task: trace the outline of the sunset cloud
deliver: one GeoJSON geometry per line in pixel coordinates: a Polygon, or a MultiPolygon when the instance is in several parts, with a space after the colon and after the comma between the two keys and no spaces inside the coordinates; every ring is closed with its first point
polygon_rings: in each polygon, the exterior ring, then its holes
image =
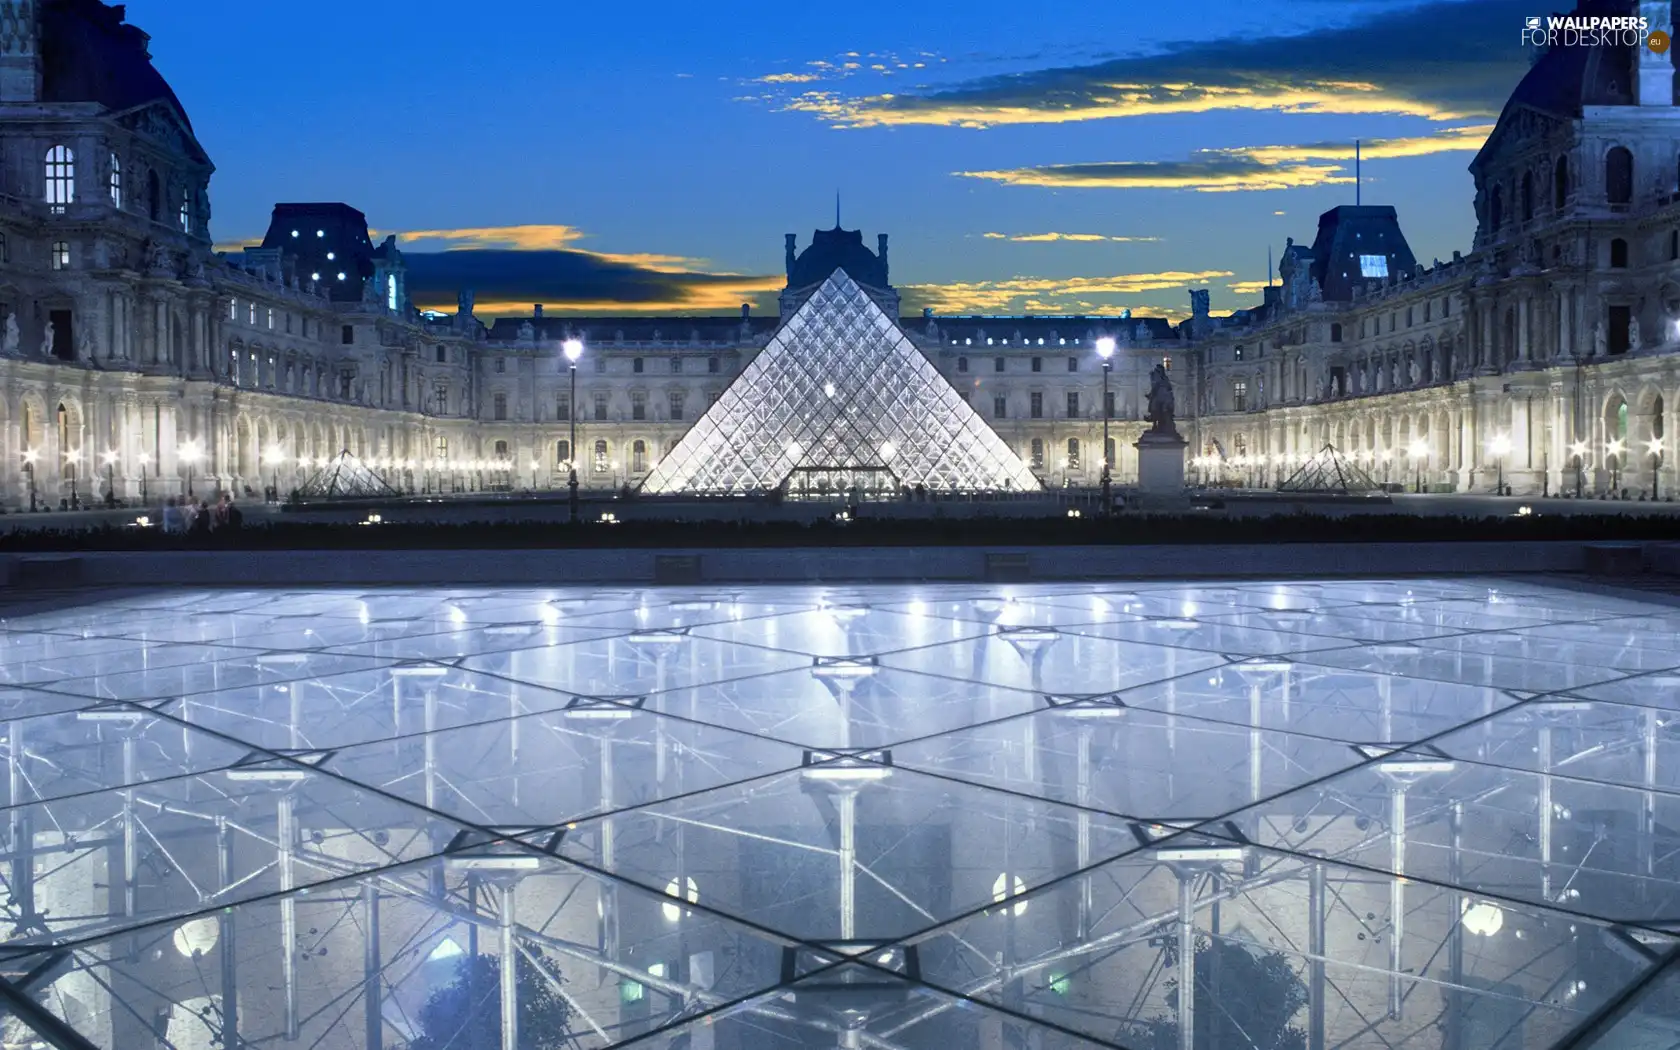
{"type": "MultiPolygon", "coordinates": [[[[1121,161],[958,172],[962,176],[1013,185],[1064,188],[1174,189],[1210,192],[1275,190],[1352,183],[1355,145],[1351,142],[1249,147],[1199,151],[1186,161],[1121,161]]],[[[1480,124],[1443,130],[1436,134],[1363,142],[1360,153],[1365,160],[1411,157],[1450,152],[1477,152],[1485,142],[1493,126],[1480,124]]]]}
{"type": "MultiPolygon", "coordinates": [[[[550,250],[567,248],[589,236],[577,227],[561,224],[520,224],[504,226],[422,230],[396,232],[399,245],[435,241],[447,248],[502,248],[522,250],[550,250]]],[[[396,231],[376,231],[375,240],[387,233],[396,231]]]]}
{"type": "Polygon", "coordinates": [[[1265,289],[1271,282],[1263,280],[1231,282],[1225,286],[1233,292],[1240,295],[1252,295],[1265,289]]]}
{"type": "Polygon", "coordinates": [[[982,235],[985,239],[1010,241],[1016,243],[1042,243],[1065,242],[1084,243],[1107,242],[1159,242],[1162,238],[1139,236],[1119,236],[1085,233],[1073,233],[1051,232],[1028,234],[1008,234],[1000,232],[987,232],[982,235]]]}
{"type": "Polygon", "coordinates": [[[529,314],[533,303],[541,303],[551,313],[656,312],[699,314],[734,313],[742,303],[761,304],[786,284],[783,276],[679,271],[656,269],[592,253],[563,250],[478,249],[437,252],[405,252],[410,297],[418,308],[453,312],[460,289],[476,290],[475,312],[482,316],[529,314]]]}
{"type": "Polygon", "coordinates": [[[1491,48],[1487,42],[1509,38],[1528,10],[1515,0],[1438,0],[1380,12],[1363,22],[1274,37],[1228,37],[1188,41],[1153,54],[971,80],[944,88],[858,96],[827,90],[802,92],[781,103],[788,110],[810,113],[838,127],[950,126],[976,128],[1235,110],[1364,115],[1398,115],[1445,121],[1494,116],[1526,64],[1518,48],[1491,48]]]}
{"type": "MultiPolygon", "coordinates": [[[[1177,271],[1066,278],[1019,276],[1005,280],[906,285],[902,288],[907,303],[945,313],[1068,312],[1108,311],[1121,309],[1121,304],[1104,302],[1102,297],[1121,296],[1172,289],[1185,289],[1214,279],[1234,276],[1231,270],[1177,271]]],[[[1161,317],[1172,311],[1150,308],[1153,314],[1161,317]]]]}

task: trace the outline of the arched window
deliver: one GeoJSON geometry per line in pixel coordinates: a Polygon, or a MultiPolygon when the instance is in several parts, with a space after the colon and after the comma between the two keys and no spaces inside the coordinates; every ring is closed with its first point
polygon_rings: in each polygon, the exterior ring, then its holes
{"type": "Polygon", "coordinates": [[[109,191],[113,207],[121,209],[123,205],[121,164],[118,156],[113,151],[110,155],[109,191]]]}
{"type": "Polygon", "coordinates": [[[1560,155],[1555,162],[1553,177],[1553,197],[1555,210],[1561,212],[1565,207],[1568,194],[1568,177],[1569,173],[1567,157],[1560,155]]]}
{"type": "Polygon", "coordinates": [[[1532,173],[1524,173],[1521,182],[1521,202],[1522,218],[1524,222],[1532,221],[1534,214],[1533,183],[1532,173]]]}
{"type": "Polygon", "coordinates": [[[1605,156],[1605,173],[1606,195],[1608,203],[1612,205],[1628,205],[1631,201],[1634,183],[1633,154],[1625,147],[1618,146],[1613,148],[1605,156]]]}
{"type": "Polygon", "coordinates": [[[632,473],[642,473],[646,471],[647,446],[644,440],[638,439],[633,442],[632,451],[632,473]]]}
{"type": "Polygon", "coordinates": [[[1042,469],[1044,461],[1044,441],[1039,438],[1032,438],[1030,446],[1030,466],[1034,469],[1042,469]]]}
{"type": "Polygon", "coordinates": [[[1652,409],[1651,429],[1652,437],[1660,441],[1665,436],[1664,399],[1660,395],[1655,398],[1652,409]]]}
{"type": "Polygon", "coordinates": [[[45,199],[54,213],[63,213],[67,205],[74,203],[75,195],[74,172],[74,153],[68,146],[56,145],[48,150],[45,160],[45,199]]]}
{"type": "Polygon", "coordinates": [[[556,459],[557,463],[569,463],[571,459],[571,446],[569,440],[559,440],[556,444],[556,459]]]}
{"type": "Polygon", "coordinates": [[[147,172],[146,188],[148,216],[154,222],[161,221],[162,210],[161,189],[160,181],[155,169],[147,172]]]}
{"type": "Polygon", "coordinates": [[[1629,408],[1624,400],[1618,406],[1616,414],[1616,439],[1625,442],[1628,434],[1629,408]]]}
{"type": "Polygon", "coordinates": [[[503,459],[507,458],[509,454],[508,447],[508,442],[504,440],[497,440],[494,445],[494,456],[503,459]]]}
{"type": "Polygon", "coordinates": [[[596,440],[594,447],[594,470],[599,473],[605,473],[608,468],[608,448],[606,440],[596,440]]]}
{"type": "Polygon", "coordinates": [[[1616,269],[1627,268],[1629,264],[1628,247],[1626,240],[1619,238],[1615,238],[1610,241],[1609,250],[1609,267],[1616,269]]]}

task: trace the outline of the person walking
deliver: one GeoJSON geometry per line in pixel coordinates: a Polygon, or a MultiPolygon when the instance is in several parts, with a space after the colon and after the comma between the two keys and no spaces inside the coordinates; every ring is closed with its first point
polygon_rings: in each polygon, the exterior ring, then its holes
{"type": "Polygon", "coordinates": [[[175,534],[184,531],[182,519],[177,497],[171,496],[166,499],[160,516],[162,529],[165,534],[175,534]]]}

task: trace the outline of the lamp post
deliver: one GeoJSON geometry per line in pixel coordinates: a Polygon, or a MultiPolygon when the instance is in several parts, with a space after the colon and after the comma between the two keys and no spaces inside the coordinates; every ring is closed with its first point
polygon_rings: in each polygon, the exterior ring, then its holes
{"type": "Polygon", "coordinates": [[[140,467],[141,493],[143,505],[149,503],[148,486],[147,480],[151,457],[146,452],[141,452],[138,457],[138,462],[140,467]]]}
{"type": "Polygon", "coordinates": [[[1621,458],[1625,448],[1624,441],[1619,438],[1607,443],[1606,452],[1611,469],[1611,483],[1610,488],[1613,495],[1620,489],[1621,458]]]}
{"type": "Polygon", "coordinates": [[[1500,432],[1493,437],[1489,444],[1489,450],[1496,457],[1497,471],[1497,479],[1496,494],[1501,495],[1505,494],[1503,482],[1503,467],[1504,457],[1509,453],[1511,445],[1509,437],[1506,433],[1500,432]]]}
{"type": "Polygon", "coordinates": [[[279,479],[278,474],[280,466],[286,459],[282,449],[277,445],[271,445],[264,451],[264,458],[271,468],[273,483],[273,494],[272,499],[276,502],[280,501],[279,479]]]}
{"type": "Polygon", "coordinates": [[[1116,344],[1114,338],[1105,336],[1096,341],[1096,350],[1102,361],[1103,387],[1102,403],[1103,427],[1102,462],[1101,485],[1104,517],[1110,515],[1112,510],[1110,448],[1110,396],[1109,385],[1112,366],[1111,360],[1116,344]]]}
{"type": "Polygon", "coordinates": [[[195,467],[202,454],[198,441],[190,441],[181,448],[180,457],[187,467],[187,495],[190,499],[195,495],[193,486],[194,472],[195,467]]]}
{"type": "Polygon", "coordinates": [[[1588,445],[1584,442],[1578,441],[1569,446],[1571,453],[1575,459],[1577,482],[1575,488],[1575,495],[1577,499],[1582,498],[1584,479],[1584,458],[1588,445]]]}
{"type": "Polygon", "coordinates": [[[576,467],[577,449],[577,420],[578,406],[576,397],[577,363],[583,353],[584,345],[581,339],[571,337],[563,343],[563,352],[568,362],[570,378],[570,392],[568,406],[569,432],[570,430],[568,485],[570,522],[577,523],[579,516],[579,484],[576,467]]]}
{"type": "Polygon", "coordinates": [[[23,455],[24,467],[29,483],[30,510],[33,514],[38,508],[35,471],[35,464],[39,454],[33,448],[25,451],[23,455]]]}
{"type": "Polygon", "coordinates": [[[114,450],[109,450],[102,454],[102,459],[107,471],[107,487],[106,502],[107,506],[115,506],[117,500],[114,485],[114,466],[118,458],[118,453],[114,450]]]}
{"type": "Polygon", "coordinates": [[[1661,438],[1653,438],[1647,442],[1647,453],[1652,459],[1652,484],[1651,497],[1653,501],[1658,500],[1659,472],[1663,450],[1663,442],[1661,438]]]}
{"type": "Polygon", "coordinates": [[[69,472],[71,484],[71,493],[70,506],[72,510],[80,510],[79,502],[77,470],[81,457],[80,450],[69,450],[64,456],[69,472]]]}
{"type": "Polygon", "coordinates": [[[1421,467],[1428,454],[1427,446],[1420,440],[1413,440],[1408,449],[1408,453],[1414,464],[1414,492],[1421,495],[1421,467]]]}
{"type": "Polygon", "coordinates": [[[535,493],[537,486],[537,474],[539,467],[539,460],[534,454],[529,463],[531,471],[532,480],[531,487],[532,492],[535,493]]]}

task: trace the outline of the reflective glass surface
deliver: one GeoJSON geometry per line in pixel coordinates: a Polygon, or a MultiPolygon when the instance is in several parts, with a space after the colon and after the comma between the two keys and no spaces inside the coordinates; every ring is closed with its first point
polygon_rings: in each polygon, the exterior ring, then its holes
{"type": "Polygon", "coordinates": [[[1410,580],[1106,585],[243,591],[136,593],[14,615],[0,623],[0,730],[5,812],[0,827],[0,1038],[8,1047],[205,1050],[279,1045],[424,1050],[867,1048],[1443,1048],[1671,1048],[1680,1030],[1680,615],[1637,600],[1512,581],[1410,580]]]}

